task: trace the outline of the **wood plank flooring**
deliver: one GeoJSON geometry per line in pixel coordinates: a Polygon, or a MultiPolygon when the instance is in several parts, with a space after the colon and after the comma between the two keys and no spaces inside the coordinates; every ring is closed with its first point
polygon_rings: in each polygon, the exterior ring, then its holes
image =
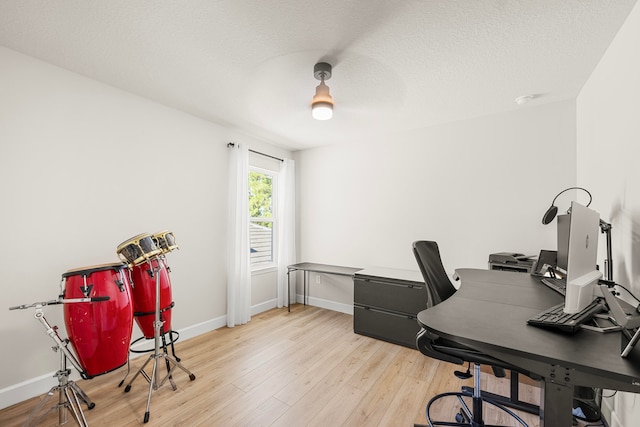
{"type": "MultiPolygon", "coordinates": [[[[150,384],[140,375],[127,393],[118,385],[126,372],[125,368],[88,380],[76,382],[97,405],[91,410],[83,409],[90,426],[411,426],[415,423],[425,423],[425,404],[436,393],[459,390],[462,385],[472,385],[472,380],[460,381],[451,373],[460,367],[425,357],[417,351],[353,333],[353,319],[350,315],[298,304],[289,312],[285,309],[275,309],[253,317],[247,325],[219,329],[176,344],[176,352],[182,364],[197,376],[193,382],[182,370],[175,370],[173,376],[177,389],[173,390],[168,381],[152,393],[149,423],[143,424],[150,384]]],[[[20,426],[41,400],[37,397],[0,411],[0,426],[20,426]]],[[[489,374],[482,374],[483,389],[508,395],[509,382],[489,374]]],[[[455,397],[434,407],[432,414],[451,421],[458,407],[455,397]]],[[[537,403],[540,393],[536,386],[522,383],[519,394],[522,400],[537,403]]],[[[517,424],[488,407],[485,421],[509,426],[517,424]]],[[[38,426],[58,426],[58,417],[54,409],[38,426]]],[[[143,355],[130,362],[133,374],[150,356],[143,355]]],[[[530,427],[540,426],[537,417],[520,413],[530,427]]],[[[67,425],[76,425],[71,417],[67,425]]],[[[55,403],[57,396],[49,401],[55,403]]]]}

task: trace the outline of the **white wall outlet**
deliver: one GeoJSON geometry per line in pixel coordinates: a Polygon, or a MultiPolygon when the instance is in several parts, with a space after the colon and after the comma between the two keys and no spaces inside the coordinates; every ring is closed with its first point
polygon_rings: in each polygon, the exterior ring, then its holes
{"type": "Polygon", "coordinates": [[[321,284],[321,275],[316,275],[315,278],[315,283],[317,284],[321,284]]]}

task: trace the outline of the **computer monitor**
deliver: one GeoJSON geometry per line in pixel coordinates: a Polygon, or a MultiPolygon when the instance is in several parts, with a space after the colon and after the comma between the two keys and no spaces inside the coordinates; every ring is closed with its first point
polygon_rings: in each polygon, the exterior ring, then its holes
{"type": "Polygon", "coordinates": [[[570,216],[567,261],[567,281],[564,312],[569,313],[576,313],[581,311],[593,301],[595,286],[602,275],[597,269],[597,252],[600,216],[597,212],[576,202],[572,202],[570,216]]]}

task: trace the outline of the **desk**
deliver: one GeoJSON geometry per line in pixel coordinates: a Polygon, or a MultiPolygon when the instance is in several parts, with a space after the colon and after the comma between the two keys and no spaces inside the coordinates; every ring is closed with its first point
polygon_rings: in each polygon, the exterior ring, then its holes
{"type": "Polygon", "coordinates": [[[303,304],[307,304],[307,278],[308,272],[313,272],[325,274],[329,274],[343,276],[353,276],[356,272],[361,270],[361,268],[346,267],[314,263],[307,262],[303,262],[287,266],[288,294],[288,306],[290,312],[290,272],[299,270],[303,272],[304,279],[303,296],[303,304]]]}
{"type": "Polygon", "coordinates": [[[640,348],[636,347],[627,358],[621,358],[621,336],[619,332],[605,334],[584,330],[571,335],[527,325],[526,320],[539,312],[562,301],[562,296],[547,288],[529,275],[516,272],[489,270],[462,269],[456,271],[462,282],[459,290],[447,300],[418,314],[418,324],[447,339],[452,340],[539,375],[543,380],[541,403],[541,427],[571,426],[572,416],[571,412],[574,386],[582,386],[640,393],[640,348]]]}

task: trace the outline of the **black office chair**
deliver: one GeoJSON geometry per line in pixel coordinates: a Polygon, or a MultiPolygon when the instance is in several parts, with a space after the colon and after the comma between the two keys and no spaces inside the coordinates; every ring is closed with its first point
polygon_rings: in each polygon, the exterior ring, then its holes
{"type": "MultiPolygon", "coordinates": [[[[483,424],[482,403],[486,402],[500,409],[516,419],[519,424],[526,427],[526,423],[515,413],[480,390],[480,381],[481,365],[490,365],[496,376],[506,377],[505,368],[514,372],[520,369],[492,357],[444,339],[423,327],[418,333],[416,339],[417,347],[424,355],[440,360],[460,365],[474,363],[474,388],[463,387],[461,391],[438,394],[429,401],[426,408],[426,417],[429,426],[441,425],[454,426],[490,426],[483,424]],[[436,400],[450,396],[457,397],[461,405],[460,412],[455,415],[456,422],[431,421],[430,408],[436,400]],[[462,397],[472,397],[472,409],[467,405],[462,397]]],[[[413,245],[413,251],[425,282],[428,295],[428,308],[445,301],[457,291],[449,279],[442,263],[437,243],[432,241],[415,241],[413,245]]],[[[456,377],[465,378],[471,377],[469,368],[466,373],[456,371],[456,377]]]]}

